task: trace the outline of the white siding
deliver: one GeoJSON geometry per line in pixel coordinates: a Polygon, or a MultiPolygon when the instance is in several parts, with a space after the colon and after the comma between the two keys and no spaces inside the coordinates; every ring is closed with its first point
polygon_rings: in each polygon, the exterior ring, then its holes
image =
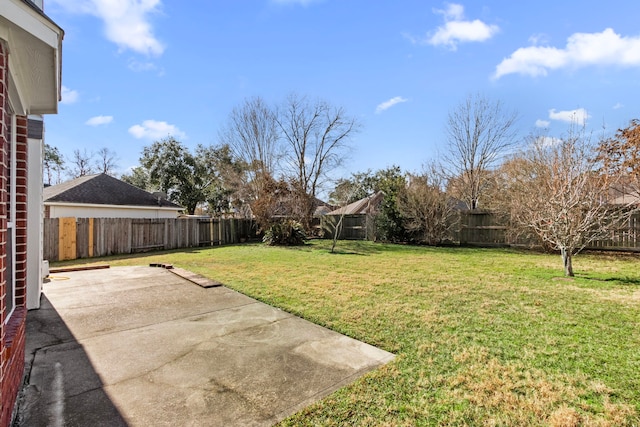
{"type": "Polygon", "coordinates": [[[78,205],[72,205],[52,204],[46,203],[45,205],[49,206],[49,218],[73,217],[78,218],[150,218],[154,219],[167,218],[174,218],[178,217],[178,211],[174,209],[165,209],[137,207],[133,207],[110,205],[101,206],[99,205],[88,205],[84,206],[78,205]]]}
{"type": "Polygon", "coordinates": [[[28,148],[28,171],[27,184],[28,188],[27,211],[27,258],[26,263],[27,285],[26,301],[27,309],[35,309],[40,308],[40,301],[42,289],[43,277],[42,273],[43,245],[43,201],[42,190],[43,174],[42,169],[43,141],[36,139],[28,139],[27,150],[28,148]]]}

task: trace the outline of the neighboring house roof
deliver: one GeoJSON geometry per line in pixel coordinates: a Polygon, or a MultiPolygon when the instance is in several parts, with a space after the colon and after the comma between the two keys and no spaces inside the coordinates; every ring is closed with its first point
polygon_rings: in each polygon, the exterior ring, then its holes
{"type": "Polygon", "coordinates": [[[43,195],[45,204],[54,202],[65,203],[104,205],[133,206],[156,207],[182,209],[182,207],[176,204],[106,174],[96,174],[83,176],[60,184],[44,188],[43,195]]]}
{"type": "Polygon", "coordinates": [[[637,183],[633,182],[626,182],[617,184],[609,188],[609,203],[616,205],[628,205],[626,206],[640,205],[640,189],[637,183]]]}
{"type": "Polygon", "coordinates": [[[373,195],[367,197],[359,200],[348,205],[333,211],[326,214],[328,215],[348,215],[367,214],[376,212],[384,196],[383,192],[379,191],[373,195]]]}

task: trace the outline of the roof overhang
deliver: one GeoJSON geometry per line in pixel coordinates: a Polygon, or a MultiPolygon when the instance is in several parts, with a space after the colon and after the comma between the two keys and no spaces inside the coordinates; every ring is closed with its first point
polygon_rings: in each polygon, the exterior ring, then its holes
{"type": "Polygon", "coordinates": [[[37,114],[53,114],[57,113],[61,92],[62,41],[64,34],[63,30],[47,17],[35,6],[24,0],[1,0],[0,5],[0,38],[7,42],[9,53],[9,95],[15,113],[20,115],[37,114]]]}

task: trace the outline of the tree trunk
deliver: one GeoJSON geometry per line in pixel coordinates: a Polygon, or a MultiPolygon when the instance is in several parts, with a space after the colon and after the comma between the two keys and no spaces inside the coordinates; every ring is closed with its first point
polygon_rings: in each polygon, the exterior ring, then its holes
{"type": "Polygon", "coordinates": [[[574,274],[572,266],[572,256],[571,251],[566,249],[567,248],[562,248],[561,250],[561,254],[563,261],[564,270],[565,276],[572,277],[574,276],[574,274]]]}

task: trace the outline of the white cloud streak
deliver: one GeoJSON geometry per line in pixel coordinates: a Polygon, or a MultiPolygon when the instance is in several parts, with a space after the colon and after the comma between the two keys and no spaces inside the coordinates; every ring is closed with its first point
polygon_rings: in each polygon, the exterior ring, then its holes
{"type": "Polygon", "coordinates": [[[79,94],[76,90],[72,90],[67,87],[63,85],[61,89],[61,103],[64,104],[72,104],[78,101],[79,99],[79,94]]]}
{"type": "Polygon", "coordinates": [[[150,15],[158,12],[161,6],[161,0],[50,0],[54,3],[57,3],[68,11],[74,13],[89,14],[97,17],[103,21],[105,35],[108,40],[118,45],[121,50],[131,50],[135,52],[151,56],[159,56],[164,52],[165,46],[155,37],[150,20],[150,15]]]}
{"type": "Polygon", "coordinates": [[[398,96],[393,98],[392,98],[380,104],[376,107],[375,114],[379,114],[388,109],[400,103],[403,103],[408,101],[408,99],[398,96]]]}
{"type": "Polygon", "coordinates": [[[172,136],[178,139],[186,139],[186,134],[175,126],[163,121],[150,120],[146,120],[141,124],[134,125],[128,129],[129,133],[138,139],[144,139],[155,140],[165,138],[169,136],[172,136]]]}
{"type": "Polygon", "coordinates": [[[552,120],[562,121],[568,123],[580,125],[585,125],[587,121],[591,116],[588,114],[587,110],[583,108],[573,110],[557,111],[554,109],[549,110],[549,118],[552,120]]]}
{"type": "Polygon", "coordinates": [[[535,125],[539,128],[547,128],[550,126],[550,122],[546,120],[544,120],[538,119],[540,120],[536,120],[535,125]]]}
{"type": "Polygon", "coordinates": [[[495,25],[489,25],[478,19],[471,21],[464,19],[464,7],[459,4],[448,4],[446,10],[434,10],[434,13],[443,14],[445,22],[443,26],[439,26],[426,40],[426,43],[436,46],[446,46],[452,50],[456,50],[459,43],[474,42],[483,42],[491,38],[499,31],[499,27],[495,25]]]}
{"type": "Polygon", "coordinates": [[[89,119],[85,122],[86,125],[91,126],[96,126],[105,125],[111,123],[113,120],[113,116],[107,116],[99,115],[101,116],[96,116],[89,119]]]}
{"type": "Polygon", "coordinates": [[[550,70],[566,68],[580,68],[590,66],[605,66],[640,67],[640,36],[632,37],[624,37],[615,33],[613,29],[609,28],[599,33],[575,33],[568,38],[566,46],[562,49],[548,46],[535,46],[519,48],[497,66],[493,78],[498,79],[509,74],[520,74],[534,77],[547,75],[550,70]]]}

